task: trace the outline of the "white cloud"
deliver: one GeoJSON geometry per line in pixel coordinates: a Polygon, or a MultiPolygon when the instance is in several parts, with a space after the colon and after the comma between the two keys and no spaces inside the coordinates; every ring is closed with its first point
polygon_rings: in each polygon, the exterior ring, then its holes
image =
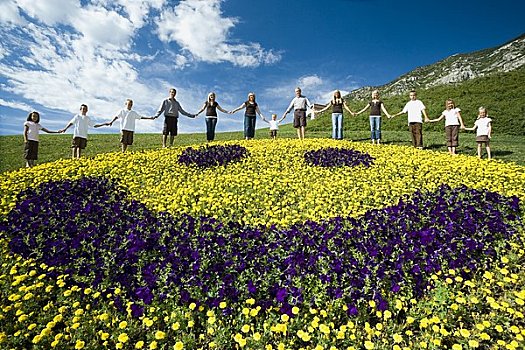
{"type": "Polygon", "coordinates": [[[31,0],[16,0],[17,5],[32,18],[35,18],[48,25],[54,25],[54,24],[67,22],[68,18],[76,16],[80,7],[80,2],[77,0],[37,0],[39,1],[31,0]]]}
{"type": "Polygon", "coordinates": [[[238,18],[224,17],[221,10],[221,0],[182,0],[175,8],[162,11],[158,25],[158,36],[164,42],[175,42],[186,52],[192,55],[196,60],[213,63],[229,62],[242,67],[253,67],[262,64],[269,64],[277,62],[281,59],[280,54],[264,50],[259,43],[235,44],[229,43],[229,32],[238,22],[238,18]]]}
{"type": "Polygon", "coordinates": [[[5,0],[0,3],[0,24],[17,25],[21,25],[25,23],[25,21],[20,15],[17,5],[14,1],[9,0],[5,0]]]}
{"type": "Polygon", "coordinates": [[[1,98],[0,99],[0,106],[3,106],[28,112],[34,110],[32,107],[22,102],[12,101],[7,101],[1,98]]]}

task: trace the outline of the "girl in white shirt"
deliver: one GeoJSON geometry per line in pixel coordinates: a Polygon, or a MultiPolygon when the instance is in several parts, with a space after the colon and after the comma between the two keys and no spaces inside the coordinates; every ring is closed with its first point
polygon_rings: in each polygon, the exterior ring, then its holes
{"type": "Polygon", "coordinates": [[[455,102],[451,99],[447,99],[445,103],[446,108],[438,118],[434,119],[428,120],[428,122],[436,122],[440,121],[445,117],[445,127],[446,141],[449,153],[449,154],[456,155],[456,149],[459,144],[459,128],[464,129],[465,127],[460,113],[460,109],[455,107],[455,102]]]}
{"type": "Polygon", "coordinates": [[[35,165],[35,162],[38,158],[39,134],[40,129],[41,130],[47,133],[59,133],[59,131],[51,131],[43,127],[39,124],[40,116],[38,112],[34,111],[29,114],[25,123],[24,124],[24,141],[25,145],[24,152],[24,157],[26,160],[26,167],[31,167],[35,165]]]}
{"type": "Polygon", "coordinates": [[[488,159],[491,159],[490,141],[492,129],[491,124],[492,119],[487,116],[487,109],[483,107],[479,107],[479,113],[478,118],[472,128],[465,128],[465,130],[473,131],[477,129],[476,137],[478,158],[481,158],[481,149],[483,144],[485,144],[488,159]]]}

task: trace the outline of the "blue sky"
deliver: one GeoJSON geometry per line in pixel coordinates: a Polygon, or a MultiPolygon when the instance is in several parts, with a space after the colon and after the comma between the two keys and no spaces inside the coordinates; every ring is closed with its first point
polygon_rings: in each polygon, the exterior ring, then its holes
{"type": "MultiPolygon", "coordinates": [[[[133,98],[137,112],[152,116],[172,86],[178,89],[177,98],[188,112],[197,112],[211,90],[216,92],[218,102],[228,111],[246,100],[248,92],[255,92],[263,115],[282,114],[293,96],[295,86],[300,86],[312,102],[326,103],[334,88],[346,92],[362,86],[384,84],[419,66],[430,64],[456,53],[464,53],[500,45],[524,33],[525,2],[521,0],[484,1],[468,0],[460,1],[316,0],[186,0],[178,1],[156,0],[147,1],[133,0],[0,0],[0,134],[21,134],[27,113],[35,109],[41,113],[41,124],[50,129],[62,128],[78,110],[81,103],[89,104],[90,114],[98,121],[109,120],[124,104],[125,98],[133,98]]],[[[218,131],[242,130],[243,114],[239,112],[234,115],[219,115],[218,131]]],[[[180,132],[204,132],[205,124],[202,116],[193,120],[181,116],[179,126],[180,132]]],[[[161,132],[162,119],[138,122],[137,132],[161,132]]],[[[111,128],[103,128],[102,132],[119,132],[116,125],[111,128]]]]}

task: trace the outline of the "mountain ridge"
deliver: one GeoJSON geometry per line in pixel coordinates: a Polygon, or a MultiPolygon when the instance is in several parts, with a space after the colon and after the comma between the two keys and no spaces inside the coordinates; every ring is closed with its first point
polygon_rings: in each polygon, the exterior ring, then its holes
{"type": "Polygon", "coordinates": [[[525,33],[497,47],[484,49],[468,53],[454,54],[435,63],[418,67],[386,84],[379,86],[366,86],[352,91],[344,97],[348,99],[365,100],[370,99],[371,91],[378,89],[383,97],[404,94],[413,89],[420,90],[450,84],[458,84],[468,80],[491,75],[513,71],[525,65],[525,33]]]}

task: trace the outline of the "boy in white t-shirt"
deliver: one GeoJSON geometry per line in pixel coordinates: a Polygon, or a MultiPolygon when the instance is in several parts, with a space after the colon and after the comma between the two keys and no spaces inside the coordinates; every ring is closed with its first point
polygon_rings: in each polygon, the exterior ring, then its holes
{"type": "Polygon", "coordinates": [[[484,143],[485,145],[488,159],[491,159],[490,141],[492,130],[491,121],[493,120],[487,116],[487,109],[483,107],[479,107],[479,113],[478,118],[472,128],[465,128],[465,130],[473,131],[477,129],[476,137],[478,158],[481,158],[481,150],[484,143]]]}
{"type": "Polygon", "coordinates": [[[72,145],[72,158],[80,158],[82,150],[86,148],[87,144],[88,134],[88,128],[93,127],[98,128],[104,124],[95,124],[93,120],[87,115],[88,110],[88,106],[85,104],[81,104],[80,109],[80,114],[76,114],[70,121],[65,128],[60,130],[61,133],[65,132],[70,126],[74,126],[72,145]]]}
{"type": "Polygon", "coordinates": [[[145,119],[154,120],[154,117],[148,117],[142,116],[132,109],[133,103],[132,99],[127,99],[125,103],[126,107],[118,112],[110,122],[104,124],[102,125],[112,126],[113,122],[120,118],[121,141],[122,147],[122,152],[126,151],[128,146],[133,144],[133,139],[135,128],[136,120],[141,119],[145,119]]]}
{"type": "Polygon", "coordinates": [[[422,150],[423,146],[422,126],[423,122],[422,115],[424,115],[425,119],[425,123],[429,121],[425,105],[421,101],[417,99],[417,94],[415,90],[411,90],[409,94],[410,100],[406,104],[401,112],[398,113],[391,116],[391,118],[395,117],[402,114],[407,113],[408,115],[408,123],[411,134],[413,146],[422,150]]]}
{"type": "Polygon", "coordinates": [[[277,120],[277,116],[276,114],[272,114],[272,119],[269,121],[264,118],[263,117],[263,121],[269,124],[270,128],[270,136],[272,139],[276,139],[278,130],[279,128],[279,123],[281,123],[284,118],[277,120]]]}

